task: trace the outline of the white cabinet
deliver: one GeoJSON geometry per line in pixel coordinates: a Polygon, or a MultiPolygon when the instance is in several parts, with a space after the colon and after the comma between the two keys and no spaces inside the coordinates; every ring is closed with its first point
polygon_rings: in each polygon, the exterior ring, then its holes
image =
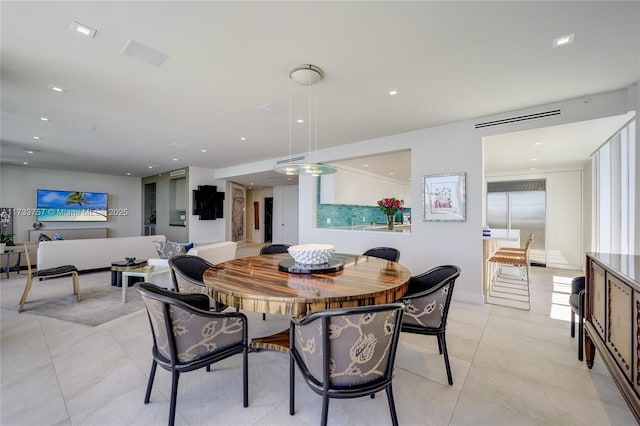
{"type": "Polygon", "coordinates": [[[404,200],[407,207],[411,207],[411,187],[410,182],[403,183],[397,180],[374,175],[365,174],[344,169],[340,169],[336,174],[322,176],[321,180],[320,195],[320,204],[335,204],[369,206],[376,206],[379,199],[394,197],[404,200]]]}

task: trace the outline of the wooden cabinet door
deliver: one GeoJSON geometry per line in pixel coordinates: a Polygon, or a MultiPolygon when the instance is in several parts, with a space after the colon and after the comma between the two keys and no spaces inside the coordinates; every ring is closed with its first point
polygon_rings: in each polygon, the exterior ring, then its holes
{"type": "Polygon", "coordinates": [[[632,383],[632,341],[633,321],[629,321],[632,317],[633,296],[633,292],[630,286],[619,280],[611,274],[607,274],[608,309],[607,314],[606,343],[623,373],[627,376],[628,381],[632,383]]]}
{"type": "Polygon", "coordinates": [[[597,331],[603,340],[605,339],[605,293],[606,289],[605,280],[605,270],[594,262],[590,262],[591,268],[591,278],[590,295],[587,303],[590,303],[591,321],[597,331]]]}

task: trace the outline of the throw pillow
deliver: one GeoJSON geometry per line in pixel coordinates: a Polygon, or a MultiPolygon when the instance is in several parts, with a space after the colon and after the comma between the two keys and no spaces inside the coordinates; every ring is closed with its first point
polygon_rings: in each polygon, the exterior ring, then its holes
{"type": "Polygon", "coordinates": [[[63,237],[58,233],[57,232],[54,236],[54,240],[59,241],[59,240],[63,240],[63,237]]]}
{"type": "Polygon", "coordinates": [[[177,255],[186,254],[189,248],[193,247],[193,243],[182,243],[170,241],[166,241],[164,248],[164,252],[167,258],[177,255]]]}
{"type": "Polygon", "coordinates": [[[38,238],[38,243],[44,241],[52,241],[52,240],[48,235],[41,233],[38,238]]]}
{"type": "Polygon", "coordinates": [[[161,259],[166,259],[167,257],[164,251],[165,243],[164,241],[153,241],[156,251],[161,259]]]}

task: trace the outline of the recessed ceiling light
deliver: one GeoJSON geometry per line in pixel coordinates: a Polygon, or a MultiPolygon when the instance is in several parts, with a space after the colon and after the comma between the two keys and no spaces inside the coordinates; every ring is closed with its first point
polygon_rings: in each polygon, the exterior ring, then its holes
{"type": "Polygon", "coordinates": [[[248,139],[245,137],[240,137],[240,140],[245,141],[248,139]]]}
{"type": "Polygon", "coordinates": [[[32,138],[35,140],[40,140],[43,138],[39,136],[33,136],[32,138]]]}
{"type": "Polygon", "coordinates": [[[29,154],[34,154],[34,151],[30,150],[25,151],[29,154]]]}
{"type": "Polygon", "coordinates": [[[293,179],[290,177],[286,180],[290,181],[293,179]]]}
{"type": "Polygon", "coordinates": [[[126,175],[129,176],[132,174],[129,172],[127,172],[126,175]]]}
{"type": "Polygon", "coordinates": [[[70,25],[70,29],[90,38],[94,37],[97,31],[94,29],[78,22],[74,21],[72,21],[70,25]]]}
{"type": "Polygon", "coordinates": [[[575,33],[565,35],[557,38],[553,40],[552,45],[553,48],[559,47],[571,44],[573,43],[575,35],[575,33]]]}
{"type": "Polygon", "coordinates": [[[531,161],[536,161],[539,159],[536,158],[532,158],[531,161]]]}
{"type": "Polygon", "coordinates": [[[148,166],[149,169],[152,169],[154,167],[152,166],[148,166]]]}
{"type": "Polygon", "coordinates": [[[173,161],[177,161],[180,159],[176,158],[173,158],[173,161]]]}
{"type": "Polygon", "coordinates": [[[252,186],[255,184],[253,182],[249,184],[252,186]]]}
{"type": "Polygon", "coordinates": [[[543,145],[543,142],[536,142],[535,141],[534,146],[538,146],[543,145]]]}
{"type": "Polygon", "coordinates": [[[30,163],[26,162],[23,162],[23,165],[27,165],[30,163]]]}
{"type": "Polygon", "coordinates": [[[52,120],[51,119],[47,117],[41,116],[39,119],[42,121],[48,122],[52,120]]]}
{"type": "Polygon", "coordinates": [[[48,86],[49,90],[50,90],[56,93],[65,93],[66,91],[66,89],[62,87],[54,85],[52,85],[52,84],[48,86]]]}
{"type": "Polygon", "coordinates": [[[534,167],[530,168],[530,170],[536,170],[536,168],[532,168],[534,167]]]}
{"type": "Polygon", "coordinates": [[[391,172],[388,174],[393,175],[394,175],[394,172],[391,172]]]}
{"type": "Polygon", "coordinates": [[[362,165],[365,167],[366,167],[370,166],[367,164],[362,165]]]}
{"type": "Polygon", "coordinates": [[[398,94],[398,91],[394,89],[392,90],[391,90],[387,93],[391,96],[394,96],[398,94]]]}
{"type": "Polygon", "coordinates": [[[296,119],[297,123],[304,123],[304,120],[302,119],[297,119],[297,121],[296,119]]]}
{"type": "Polygon", "coordinates": [[[202,154],[203,153],[206,153],[208,151],[205,149],[201,149],[202,154]]]}

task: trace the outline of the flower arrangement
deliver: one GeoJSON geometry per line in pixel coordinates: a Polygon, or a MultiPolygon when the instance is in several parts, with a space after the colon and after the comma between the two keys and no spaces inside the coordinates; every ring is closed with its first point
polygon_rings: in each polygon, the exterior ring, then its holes
{"type": "Polygon", "coordinates": [[[398,210],[404,210],[404,200],[398,199],[392,197],[390,198],[385,198],[377,202],[380,209],[388,218],[388,229],[391,230],[393,229],[394,217],[398,210]]]}

